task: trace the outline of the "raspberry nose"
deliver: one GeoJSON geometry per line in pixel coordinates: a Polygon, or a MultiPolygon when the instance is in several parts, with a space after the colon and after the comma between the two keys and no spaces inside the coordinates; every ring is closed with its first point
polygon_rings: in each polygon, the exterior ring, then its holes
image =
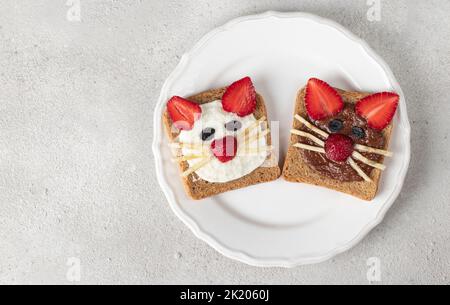
{"type": "Polygon", "coordinates": [[[214,155],[220,162],[225,163],[230,161],[234,159],[236,156],[238,145],[237,138],[232,136],[227,136],[223,138],[215,140],[211,143],[211,148],[214,155]]]}
{"type": "Polygon", "coordinates": [[[341,134],[331,134],[328,138],[325,144],[325,150],[327,158],[333,161],[338,162],[343,162],[347,161],[352,154],[354,150],[354,144],[353,140],[349,137],[345,135],[341,134]]]}

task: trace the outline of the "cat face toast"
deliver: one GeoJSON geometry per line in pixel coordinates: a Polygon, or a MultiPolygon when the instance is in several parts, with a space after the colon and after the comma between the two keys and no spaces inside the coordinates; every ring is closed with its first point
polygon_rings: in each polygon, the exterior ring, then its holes
{"type": "Polygon", "coordinates": [[[262,96],[256,93],[251,79],[247,77],[225,88],[210,90],[188,98],[174,97],[169,100],[166,111],[163,116],[163,121],[170,140],[175,159],[180,168],[182,181],[188,195],[195,200],[203,199],[214,195],[259,183],[272,181],[279,177],[281,171],[274,157],[266,110],[262,96]]]}
{"type": "Polygon", "coordinates": [[[397,94],[387,92],[372,94],[345,91],[333,88],[323,81],[316,79],[311,79],[305,88],[298,92],[295,110],[295,116],[290,143],[283,171],[283,176],[287,181],[307,183],[328,188],[349,194],[368,201],[373,200],[376,195],[382,171],[386,168],[383,162],[385,157],[392,157],[392,153],[387,151],[392,131],[392,120],[398,107],[399,98],[397,94]]]}

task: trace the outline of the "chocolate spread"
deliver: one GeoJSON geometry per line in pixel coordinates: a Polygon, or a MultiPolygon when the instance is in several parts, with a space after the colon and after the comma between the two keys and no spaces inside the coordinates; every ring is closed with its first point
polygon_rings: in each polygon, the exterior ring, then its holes
{"type": "MultiPolygon", "coordinates": [[[[344,110],[336,116],[325,120],[313,122],[310,118],[306,117],[306,119],[319,128],[331,134],[329,127],[330,122],[337,119],[342,121],[344,126],[338,133],[349,136],[355,143],[375,148],[384,149],[385,143],[385,139],[383,133],[369,128],[365,120],[357,115],[354,110],[354,104],[344,100],[345,104],[344,110]],[[365,132],[365,137],[359,140],[352,132],[353,127],[361,127],[365,132]]],[[[338,163],[330,160],[324,155],[319,153],[306,150],[301,150],[307,164],[324,175],[333,179],[345,182],[363,181],[363,179],[348,163],[338,163]]],[[[360,153],[367,158],[376,162],[381,162],[383,157],[377,154],[365,153],[360,153]]],[[[370,176],[373,168],[359,161],[355,160],[364,172],[370,176]]],[[[317,146],[315,143],[308,139],[301,138],[301,142],[308,145],[317,146]]],[[[312,132],[302,125],[301,130],[307,132],[312,132]]]]}

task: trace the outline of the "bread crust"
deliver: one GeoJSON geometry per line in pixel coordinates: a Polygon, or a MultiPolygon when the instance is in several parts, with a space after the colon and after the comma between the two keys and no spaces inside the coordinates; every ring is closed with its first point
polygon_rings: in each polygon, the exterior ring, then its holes
{"type": "MultiPolygon", "coordinates": [[[[344,182],[327,177],[321,174],[306,163],[303,157],[300,149],[294,147],[293,144],[299,143],[299,137],[295,135],[291,135],[290,141],[283,169],[283,178],[288,181],[299,183],[305,183],[327,188],[352,195],[363,200],[370,201],[374,199],[377,193],[382,171],[378,169],[373,169],[370,175],[372,182],[361,181],[351,182],[344,182]]],[[[306,118],[307,116],[304,99],[305,98],[306,86],[298,92],[295,105],[295,113],[306,118]]],[[[354,103],[371,94],[366,93],[346,91],[340,89],[336,89],[343,98],[352,103],[354,103]]],[[[383,130],[383,135],[385,139],[385,144],[383,149],[388,149],[393,127],[391,123],[388,127],[383,130]]],[[[293,124],[293,129],[301,129],[301,123],[294,119],[293,124]]],[[[380,163],[383,163],[384,159],[382,157],[380,163]]]]}
{"type": "MultiPolygon", "coordinates": [[[[281,170],[278,164],[273,167],[259,167],[251,173],[239,179],[224,183],[212,183],[201,179],[194,174],[187,177],[181,177],[186,192],[193,200],[201,200],[225,192],[242,188],[261,183],[268,182],[278,179],[281,174],[281,170]]],[[[201,105],[217,100],[221,100],[226,88],[220,88],[211,90],[189,97],[188,100],[195,102],[201,105]]],[[[174,142],[180,132],[172,127],[173,123],[166,109],[163,115],[163,123],[170,141],[174,142]]],[[[257,105],[254,114],[255,118],[260,120],[263,116],[268,117],[263,97],[257,93],[257,105]]],[[[181,161],[179,165],[181,173],[186,171],[189,167],[188,161],[181,161]]],[[[271,136],[269,132],[267,136],[267,143],[271,145],[271,136]]]]}

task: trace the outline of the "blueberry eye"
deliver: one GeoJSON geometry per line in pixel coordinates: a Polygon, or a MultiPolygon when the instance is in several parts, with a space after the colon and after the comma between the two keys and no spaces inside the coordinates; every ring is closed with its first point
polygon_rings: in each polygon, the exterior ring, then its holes
{"type": "Polygon", "coordinates": [[[225,128],[229,131],[231,131],[235,132],[241,129],[242,127],[242,123],[238,121],[234,120],[235,121],[227,122],[229,123],[225,124],[225,128]]]}
{"type": "Polygon", "coordinates": [[[329,123],[329,127],[330,131],[334,133],[339,131],[342,130],[343,126],[343,122],[340,120],[334,120],[329,123]]]}
{"type": "Polygon", "coordinates": [[[204,142],[205,141],[211,140],[214,136],[215,132],[215,129],[213,128],[206,128],[202,130],[201,137],[204,142]]]}
{"type": "Polygon", "coordinates": [[[365,137],[365,133],[364,129],[363,129],[359,127],[353,127],[352,129],[352,133],[356,138],[361,139],[365,137]]]}

